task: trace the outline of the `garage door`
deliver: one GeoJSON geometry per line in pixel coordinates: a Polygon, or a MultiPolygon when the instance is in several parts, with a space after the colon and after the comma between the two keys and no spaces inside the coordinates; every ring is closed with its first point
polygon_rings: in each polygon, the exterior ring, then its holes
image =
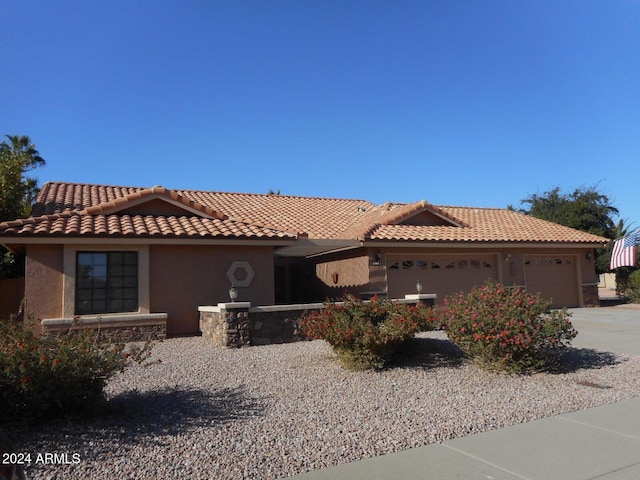
{"type": "Polygon", "coordinates": [[[437,303],[441,304],[445,296],[458,291],[468,291],[474,286],[479,286],[483,284],[489,279],[497,281],[497,256],[492,254],[466,255],[444,254],[425,256],[401,256],[391,255],[387,256],[387,283],[388,295],[392,298],[402,298],[407,294],[416,293],[416,283],[419,279],[423,285],[423,293],[437,293],[437,303]]]}
{"type": "Polygon", "coordinates": [[[524,256],[525,276],[527,290],[532,293],[539,293],[544,297],[553,301],[553,307],[579,307],[578,284],[576,262],[577,257],[570,255],[552,255],[546,256],[542,255],[524,256]]]}

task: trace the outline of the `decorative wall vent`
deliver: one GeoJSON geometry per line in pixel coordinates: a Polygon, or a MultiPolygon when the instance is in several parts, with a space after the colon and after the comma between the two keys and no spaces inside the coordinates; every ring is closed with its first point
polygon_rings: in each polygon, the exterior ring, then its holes
{"type": "Polygon", "coordinates": [[[227,277],[231,284],[237,287],[248,287],[255,276],[255,272],[247,261],[234,261],[231,265],[227,272],[227,277]]]}

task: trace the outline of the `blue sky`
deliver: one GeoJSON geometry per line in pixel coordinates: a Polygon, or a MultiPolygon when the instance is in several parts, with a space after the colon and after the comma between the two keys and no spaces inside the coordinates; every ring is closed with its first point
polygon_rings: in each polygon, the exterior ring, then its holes
{"type": "Polygon", "coordinates": [[[64,1],[0,0],[3,16],[0,38],[1,105],[0,134],[29,134],[48,165],[33,172],[40,182],[57,181],[266,193],[272,188],[284,194],[368,199],[373,202],[426,200],[435,204],[503,207],[560,185],[565,191],[596,184],[620,210],[620,217],[640,226],[640,2],[608,0],[544,1],[352,1],[346,0],[296,1],[64,1]]]}

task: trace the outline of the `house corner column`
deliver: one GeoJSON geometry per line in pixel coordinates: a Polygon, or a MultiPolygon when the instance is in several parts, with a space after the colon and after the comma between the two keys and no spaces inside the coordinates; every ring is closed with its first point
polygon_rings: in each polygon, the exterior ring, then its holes
{"type": "Polygon", "coordinates": [[[249,331],[249,314],[250,302],[233,302],[231,303],[220,303],[216,306],[205,306],[199,307],[200,317],[200,329],[204,337],[208,338],[218,345],[229,348],[237,348],[250,345],[251,341],[249,331]]]}

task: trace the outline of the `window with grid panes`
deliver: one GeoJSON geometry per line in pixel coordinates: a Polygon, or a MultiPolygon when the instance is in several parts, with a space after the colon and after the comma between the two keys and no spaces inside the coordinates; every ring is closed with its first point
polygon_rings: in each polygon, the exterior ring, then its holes
{"type": "Polygon", "coordinates": [[[138,310],[138,252],[125,251],[107,252],[77,252],[75,311],[77,315],[88,314],[130,312],[138,310]]]}

